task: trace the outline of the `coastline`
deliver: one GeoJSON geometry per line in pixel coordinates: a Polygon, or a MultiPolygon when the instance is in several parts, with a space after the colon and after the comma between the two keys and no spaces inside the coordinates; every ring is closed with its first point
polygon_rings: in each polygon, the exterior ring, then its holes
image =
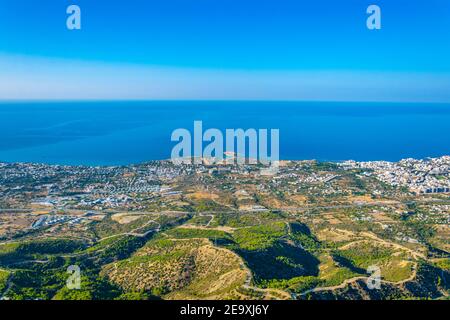
{"type": "MultiPolygon", "coordinates": [[[[37,165],[53,167],[75,167],[98,168],[109,168],[132,167],[150,165],[157,163],[166,163],[173,161],[170,159],[158,159],[126,164],[109,165],[95,164],[69,164],[47,163],[43,162],[21,161],[4,161],[0,158],[0,169],[2,165],[37,165]]],[[[298,163],[307,162],[327,163],[342,164],[347,162],[366,163],[396,163],[409,160],[424,161],[442,158],[450,158],[450,154],[444,154],[440,156],[432,156],[421,158],[412,158],[414,157],[403,158],[397,161],[385,160],[363,160],[361,161],[352,159],[340,160],[305,159],[281,159],[280,162],[298,163]]],[[[241,165],[233,164],[210,164],[207,160],[201,165],[210,166],[255,166],[250,164],[241,165]]],[[[186,164],[183,166],[197,166],[193,164],[186,164]]]]}

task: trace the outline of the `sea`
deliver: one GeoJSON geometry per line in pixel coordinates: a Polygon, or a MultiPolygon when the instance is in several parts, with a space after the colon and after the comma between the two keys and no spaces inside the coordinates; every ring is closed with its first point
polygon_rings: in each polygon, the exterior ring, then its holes
{"type": "Polygon", "coordinates": [[[171,133],[180,127],[193,131],[194,121],[202,121],[204,130],[211,128],[224,129],[280,129],[280,158],[287,160],[302,160],[339,161],[348,160],[367,161],[377,160],[396,161],[406,158],[418,158],[437,157],[450,154],[450,104],[398,103],[312,102],[242,101],[150,101],[90,102],[0,102],[0,162],[26,162],[69,165],[103,166],[136,164],[155,160],[168,159],[176,142],[171,141],[171,133]]]}

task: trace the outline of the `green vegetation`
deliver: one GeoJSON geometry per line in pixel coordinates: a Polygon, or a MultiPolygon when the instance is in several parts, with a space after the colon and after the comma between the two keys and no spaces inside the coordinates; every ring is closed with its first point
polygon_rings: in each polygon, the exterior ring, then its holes
{"type": "Polygon", "coordinates": [[[394,251],[393,249],[387,248],[381,245],[376,245],[367,242],[363,242],[355,245],[345,250],[339,250],[334,253],[333,258],[341,265],[356,273],[363,275],[367,274],[367,268],[370,266],[376,266],[380,268],[382,279],[392,282],[399,282],[409,278],[412,274],[413,263],[409,261],[410,257],[405,252],[399,251],[394,251]]]}
{"type": "Polygon", "coordinates": [[[0,295],[5,290],[8,279],[9,279],[10,273],[9,271],[0,269],[0,295]]]}
{"type": "Polygon", "coordinates": [[[416,221],[412,221],[408,219],[404,223],[406,230],[405,230],[407,234],[410,234],[413,238],[417,238],[420,242],[427,243],[429,239],[433,237],[436,233],[436,231],[433,226],[430,226],[429,224],[416,221]]]}
{"type": "Polygon", "coordinates": [[[0,255],[2,255],[10,253],[15,251],[20,245],[19,243],[10,243],[6,244],[0,244],[0,255]]]}
{"type": "Polygon", "coordinates": [[[195,211],[198,212],[211,212],[213,211],[218,212],[223,211],[228,209],[228,208],[221,205],[212,200],[200,200],[196,203],[195,207],[195,211]]]}
{"type": "Polygon", "coordinates": [[[358,268],[362,268],[364,273],[367,268],[371,265],[381,264],[382,262],[390,259],[393,253],[393,251],[385,247],[376,245],[375,246],[369,243],[364,242],[353,246],[348,249],[344,250],[339,250],[338,256],[342,257],[350,262],[358,268]]]}
{"type": "Polygon", "coordinates": [[[268,288],[273,288],[278,289],[287,290],[294,293],[302,293],[306,291],[315,288],[325,282],[317,277],[311,276],[305,276],[303,277],[296,277],[289,279],[284,279],[282,280],[278,279],[264,280],[260,282],[261,286],[268,288]]]}
{"type": "Polygon", "coordinates": [[[322,245],[317,239],[311,232],[309,228],[305,224],[299,223],[290,223],[291,233],[290,238],[299,245],[306,250],[312,252],[316,252],[321,249],[322,245]]]}
{"type": "Polygon", "coordinates": [[[110,284],[107,279],[101,277],[89,276],[83,276],[81,279],[81,289],[70,289],[66,286],[62,287],[53,297],[54,300],[110,300],[121,296],[121,290],[118,288],[110,284]]]}
{"type": "Polygon", "coordinates": [[[362,276],[361,275],[347,268],[343,267],[339,268],[337,268],[332,272],[330,273],[325,277],[322,279],[324,280],[322,286],[326,287],[335,286],[342,284],[345,280],[360,276],[362,276]]]}
{"type": "Polygon", "coordinates": [[[115,299],[116,300],[130,300],[134,301],[143,300],[151,300],[156,299],[156,297],[151,295],[144,292],[131,292],[127,293],[124,293],[115,299]]]}
{"type": "Polygon", "coordinates": [[[175,228],[166,232],[166,235],[171,238],[181,239],[204,238],[211,239],[209,240],[231,239],[230,235],[223,231],[208,229],[184,228],[175,228]]]}
{"type": "Polygon", "coordinates": [[[86,244],[83,242],[78,240],[62,239],[48,239],[46,240],[42,240],[28,241],[20,243],[7,244],[0,247],[0,265],[8,265],[23,260],[28,260],[37,259],[44,255],[50,255],[70,253],[85,248],[86,244]]]}
{"type": "Polygon", "coordinates": [[[233,238],[240,250],[246,250],[250,251],[259,250],[263,250],[269,248],[274,245],[277,240],[281,237],[286,235],[286,225],[281,222],[277,222],[270,225],[264,225],[246,228],[244,228],[237,230],[233,233],[233,238]]]}
{"type": "Polygon", "coordinates": [[[318,275],[318,270],[319,260],[312,254],[298,247],[293,246],[282,241],[273,243],[272,246],[263,250],[251,251],[238,249],[236,251],[245,261],[253,273],[255,282],[258,284],[267,280],[271,280],[290,279],[294,277],[305,276],[314,276],[318,275]]]}
{"type": "Polygon", "coordinates": [[[163,238],[158,238],[148,242],[143,248],[139,250],[130,258],[105,266],[101,273],[129,293],[141,292],[151,296],[166,296],[172,298],[189,297],[204,298],[210,296],[220,296],[229,297],[229,294],[244,282],[245,274],[241,269],[238,257],[227,251],[212,247],[206,239],[187,239],[179,240],[163,238]]]}
{"type": "Polygon", "coordinates": [[[284,221],[285,217],[282,213],[268,212],[260,212],[256,215],[252,213],[231,213],[227,212],[227,213],[220,212],[215,215],[215,218],[211,225],[212,226],[226,226],[234,228],[240,228],[252,226],[256,226],[274,223],[284,221]]]}
{"type": "Polygon", "coordinates": [[[445,258],[447,259],[441,259],[435,262],[434,264],[439,268],[443,270],[450,271],[450,258],[445,258]]]}
{"type": "Polygon", "coordinates": [[[64,239],[51,239],[31,241],[2,245],[0,249],[0,263],[4,265],[12,265],[22,267],[15,271],[8,297],[12,299],[22,300],[27,299],[48,299],[69,300],[114,299],[123,294],[123,290],[110,284],[108,280],[99,275],[101,265],[120,259],[128,258],[132,253],[146,243],[147,239],[129,236],[120,236],[104,240],[92,247],[87,248],[85,242],[76,240],[64,239]],[[70,274],[66,272],[69,265],[78,265],[82,273],[82,290],[69,290],[66,286],[66,282],[70,274]]]}
{"type": "Polygon", "coordinates": [[[107,215],[101,222],[94,223],[91,228],[93,232],[98,238],[102,238],[114,235],[133,231],[142,227],[148,223],[153,218],[143,216],[132,222],[125,224],[121,224],[117,222],[112,219],[111,215],[107,215]]]}
{"type": "Polygon", "coordinates": [[[48,239],[44,240],[27,241],[20,243],[16,243],[6,244],[0,245],[0,255],[5,255],[13,253],[22,254],[52,254],[73,252],[74,251],[84,247],[85,243],[81,241],[76,240],[64,239],[48,239]]]}
{"type": "Polygon", "coordinates": [[[391,264],[386,264],[381,266],[382,278],[385,280],[390,281],[395,283],[406,280],[412,275],[414,264],[411,262],[403,262],[397,263],[394,259],[391,264]]]}

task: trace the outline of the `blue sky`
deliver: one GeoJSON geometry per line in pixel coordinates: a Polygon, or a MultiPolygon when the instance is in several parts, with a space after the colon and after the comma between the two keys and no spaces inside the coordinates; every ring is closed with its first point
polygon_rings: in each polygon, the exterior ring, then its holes
{"type": "Polygon", "coordinates": [[[125,1],[84,0],[0,0],[0,99],[219,99],[421,101],[450,102],[450,1],[446,0],[233,0],[132,0],[125,1]],[[70,31],[66,28],[66,8],[71,4],[78,4],[82,11],[82,30],[70,31]],[[380,5],[382,12],[382,30],[371,31],[366,28],[366,8],[371,4],[380,5]]]}

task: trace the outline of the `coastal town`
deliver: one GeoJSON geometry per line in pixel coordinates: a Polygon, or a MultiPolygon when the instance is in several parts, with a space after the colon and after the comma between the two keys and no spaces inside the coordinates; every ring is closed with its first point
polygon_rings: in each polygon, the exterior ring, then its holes
{"type": "MultiPolygon", "coordinates": [[[[0,163],[0,213],[23,212],[30,220],[30,225],[33,229],[66,223],[73,225],[95,220],[104,216],[104,211],[146,211],[155,212],[166,211],[197,212],[200,206],[205,211],[265,212],[270,210],[305,211],[318,207],[359,206],[392,201],[403,202],[416,200],[427,201],[426,195],[442,195],[443,199],[433,199],[445,201],[450,193],[450,156],[420,160],[408,159],[397,162],[375,161],[364,162],[348,161],[337,163],[322,163],[315,161],[283,161],[277,174],[270,176],[262,175],[259,167],[252,165],[212,165],[205,161],[202,165],[174,164],[169,161],[156,161],[132,166],[104,167],[66,166],[25,163],[0,163]],[[193,195],[203,193],[200,203],[193,195]],[[349,201],[350,197],[356,198],[357,194],[361,200],[349,201]]],[[[448,213],[448,206],[433,209],[443,214],[448,213]]]]}
{"type": "Polygon", "coordinates": [[[439,158],[432,158],[424,160],[411,159],[407,159],[396,162],[377,161],[365,162],[347,161],[342,164],[344,167],[352,169],[358,168],[363,169],[368,169],[374,171],[369,175],[373,175],[382,181],[393,186],[403,186],[416,193],[450,193],[450,181],[448,177],[450,170],[450,156],[444,156],[439,158]]]}
{"type": "MultiPolygon", "coordinates": [[[[129,210],[137,210],[145,208],[148,204],[166,198],[181,196],[184,192],[181,188],[183,179],[193,179],[208,189],[207,182],[219,176],[225,181],[219,188],[239,191],[239,186],[247,183],[252,180],[259,191],[263,192],[277,188],[293,195],[304,189],[312,190],[320,185],[318,192],[333,194],[344,194],[349,191],[332,182],[351,172],[358,177],[370,179],[374,178],[382,183],[394,188],[400,188],[415,195],[432,194],[450,194],[450,156],[420,160],[414,159],[406,159],[398,162],[376,161],[361,162],[351,161],[336,163],[319,163],[315,161],[282,161],[279,172],[272,176],[263,176],[256,165],[218,165],[210,164],[206,161],[202,164],[191,165],[187,164],[174,164],[169,161],[156,161],[138,165],[99,167],[50,165],[27,163],[0,163],[0,199],[3,209],[25,208],[34,205],[53,207],[57,209],[94,209],[121,208],[129,210]],[[328,166],[328,170],[319,170],[328,166]]],[[[380,196],[387,195],[388,191],[374,188],[371,192],[380,196]]]]}

